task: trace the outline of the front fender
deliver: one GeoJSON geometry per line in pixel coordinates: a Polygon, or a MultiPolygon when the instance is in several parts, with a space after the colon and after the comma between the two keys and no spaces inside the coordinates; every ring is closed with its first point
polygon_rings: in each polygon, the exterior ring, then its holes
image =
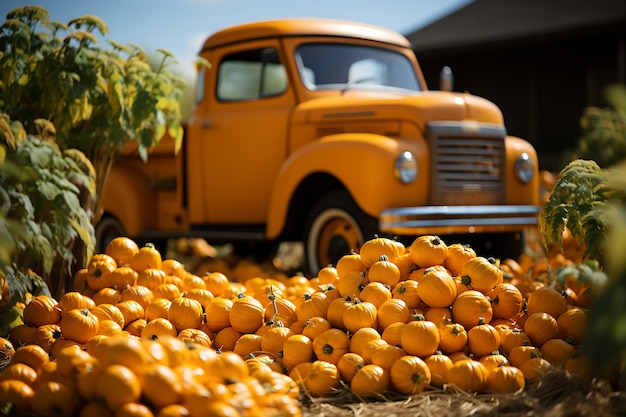
{"type": "Polygon", "coordinates": [[[344,185],[361,209],[370,216],[377,217],[383,208],[424,204],[428,194],[428,153],[425,143],[421,141],[392,138],[381,135],[360,133],[356,134],[347,133],[326,136],[299,149],[291,155],[282,167],[273,188],[270,199],[267,226],[267,237],[277,238],[284,226],[291,198],[299,185],[309,176],[316,173],[325,173],[334,177],[344,185]],[[419,171],[417,180],[410,184],[403,184],[394,176],[394,164],[397,157],[403,152],[409,150],[418,160],[419,171]]]}
{"type": "Polygon", "coordinates": [[[138,236],[141,231],[153,228],[156,223],[156,214],[154,193],[151,193],[145,178],[134,170],[121,166],[114,166],[107,175],[102,196],[102,207],[105,213],[111,214],[119,220],[127,232],[129,236],[138,236]]]}

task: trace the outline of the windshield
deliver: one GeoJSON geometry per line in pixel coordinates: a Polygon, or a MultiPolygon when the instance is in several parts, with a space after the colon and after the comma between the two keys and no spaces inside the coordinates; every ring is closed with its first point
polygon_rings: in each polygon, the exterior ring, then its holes
{"type": "Polygon", "coordinates": [[[329,43],[312,43],[299,46],[295,52],[301,78],[306,87],[312,90],[361,87],[359,86],[389,87],[415,91],[421,90],[418,80],[410,60],[405,56],[392,50],[360,45],[329,43]]]}

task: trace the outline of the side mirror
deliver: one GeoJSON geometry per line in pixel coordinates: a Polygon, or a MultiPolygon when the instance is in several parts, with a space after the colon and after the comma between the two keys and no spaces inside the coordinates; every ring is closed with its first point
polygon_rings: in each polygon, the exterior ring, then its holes
{"type": "Polygon", "coordinates": [[[447,66],[444,66],[441,71],[440,74],[440,90],[445,91],[452,91],[453,89],[454,78],[453,75],[451,68],[447,66]]]}

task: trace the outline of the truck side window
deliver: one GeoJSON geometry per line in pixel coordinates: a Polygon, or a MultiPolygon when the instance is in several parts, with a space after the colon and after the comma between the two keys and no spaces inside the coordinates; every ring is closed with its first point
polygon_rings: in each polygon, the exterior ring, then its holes
{"type": "Polygon", "coordinates": [[[226,101],[251,100],[279,95],[287,89],[287,75],[284,67],[280,62],[276,48],[265,48],[240,52],[226,56],[221,62],[218,70],[217,93],[218,100],[226,101]]]}

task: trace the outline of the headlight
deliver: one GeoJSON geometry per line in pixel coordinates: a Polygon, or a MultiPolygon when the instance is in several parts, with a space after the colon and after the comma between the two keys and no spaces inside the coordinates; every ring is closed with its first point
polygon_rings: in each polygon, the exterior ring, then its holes
{"type": "Polygon", "coordinates": [[[394,165],[394,171],[397,178],[402,182],[406,184],[413,182],[417,178],[418,170],[418,166],[417,161],[414,156],[410,151],[404,151],[397,159],[394,165]]]}
{"type": "Polygon", "coordinates": [[[518,178],[522,183],[526,184],[530,182],[534,176],[535,166],[534,162],[526,152],[520,155],[515,164],[515,172],[518,178]]]}

